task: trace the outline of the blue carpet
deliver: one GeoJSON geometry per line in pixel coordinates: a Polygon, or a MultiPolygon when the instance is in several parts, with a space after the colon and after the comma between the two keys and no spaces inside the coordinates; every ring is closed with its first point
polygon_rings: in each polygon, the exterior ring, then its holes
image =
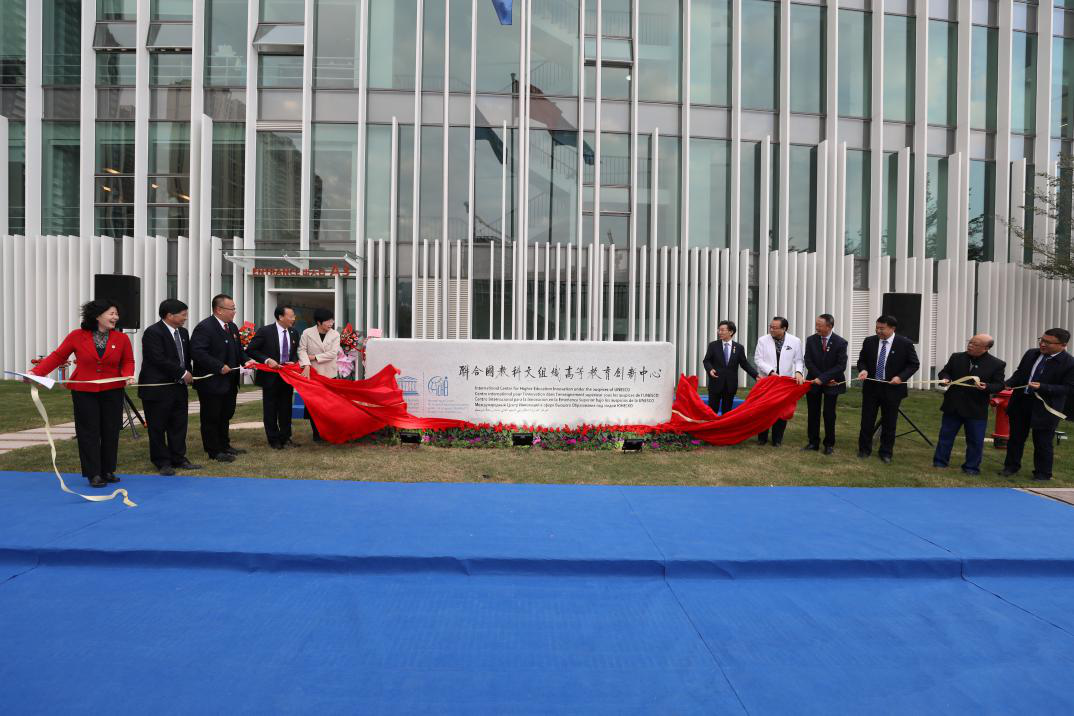
{"type": "Polygon", "coordinates": [[[271,480],[123,476],[139,508],[88,504],[58,492],[49,475],[0,473],[0,679],[5,713],[92,711],[115,713],[779,713],[1070,713],[1074,708],[1068,675],[1074,672],[1074,508],[1009,490],[862,490],[818,488],[704,488],[344,483],[271,480]]]}

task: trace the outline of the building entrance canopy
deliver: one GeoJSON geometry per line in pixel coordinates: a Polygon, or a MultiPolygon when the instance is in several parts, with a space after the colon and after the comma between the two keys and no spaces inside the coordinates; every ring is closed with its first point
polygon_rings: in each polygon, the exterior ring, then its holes
{"type": "Polygon", "coordinates": [[[351,252],[326,250],[274,250],[267,248],[224,251],[223,257],[231,263],[240,267],[251,276],[328,278],[337,277],[348,278],[356,276],[364,260],[351,252]]]}

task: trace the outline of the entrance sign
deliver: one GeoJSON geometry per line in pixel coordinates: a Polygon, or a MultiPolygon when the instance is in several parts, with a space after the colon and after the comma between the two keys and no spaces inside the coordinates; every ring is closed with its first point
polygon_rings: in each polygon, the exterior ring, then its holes
{"type": "Polygon", "coordinates": [[[376,339],[367,342],[366,375],[373,375],[390,363],[401,371],[396,377],[411,414],[420,417],[456,418],[479,423],[505,423],[523,426],[555,427],[608,424],[625,425],[656,425],[670,420],[676,384],[673,344],[654,342],[598,342],[376,339]]]}

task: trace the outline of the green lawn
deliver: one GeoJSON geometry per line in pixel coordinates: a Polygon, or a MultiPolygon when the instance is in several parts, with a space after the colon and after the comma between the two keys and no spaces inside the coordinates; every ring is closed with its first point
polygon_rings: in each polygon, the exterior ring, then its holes
{"type": "MultiPolygon", "coordinates": [[[[313,445],[306,421],[296,421],[296,438],[303,448],[270,453],[261,430],[234,431],[233,444],[250,450],[233,463],[209,463],[201,449],[197,416],[190,416],[189,449],[191,459],[207,467],[196,475],[414,482],[422,481],[659,485],[790,485],[947,487],[952,486],[1042,486],[1031,480],[1031,447],[1027,449],[1026,467],[1015,479],[998,477],[1004,453],[987,444],[982,476],[971,478],[958,470],[964,449],[960,439],[951,460],[956,467],[942,471],[931,467],[932,450],[917,435],[898,438],[893,465],[883,465],[876,456],[862,461],[855,456],[861,392],[853,390],[840,398],[837,446],[835,456],[799,451],[805,440],[805,401],[788,428],[783,447],[758,446],[753,440],[733,447],[708,447],[682,452],[643,451],[637,455],[608,451],[555,451],[527,448],[501,449],[449,449],[424,446],[378,445],[361,442],[343,445],[313,445]]],[[[939,424],[939,393],[913,392],[903,404],[904,411],[934,440],[939,424]]],[[[152,473],[144,431],[136,441],[126,431],[120,441],[120,471],[135,473],[152,473]]],[[[0,456],[1,470],[49,470],[48,450],[46,446],[19,450],[0,456]]],[[[1054,487],[1074,486],[1074,465],[1070,443],[1064,440],[1056,450],[1054,487]]],[[[23,385],[5,395],[6,420],[13,420],[9,413],[34,412],[23,385]]],[[[60,469],[76,473],[79,465],[73,440],[59,444],[60,469]]],[[[235,422],[259,420],[260,402],[240,406],[235,422]]]]}

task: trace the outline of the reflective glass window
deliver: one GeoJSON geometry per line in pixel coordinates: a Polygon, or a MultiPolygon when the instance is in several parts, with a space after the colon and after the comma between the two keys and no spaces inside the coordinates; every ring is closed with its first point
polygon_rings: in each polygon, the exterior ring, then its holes
{"type": "Polygon", "coordinates": [[[155,20],[170,21],[191,21],[193,17],[193,0],[153,0],[151,7],[151,19],[155,20]]]}
{"type": "Polygon", "coordinates": [[[244,87],[246,83],[247,63],[247,0],[208,0],[206,11],[206,48],[205,81],[208,86],[244,87]]]}
{"type": "MultiPolygon", "coordinates": [[[[885,152],[883,159],[883,196],[881,206],[882,220],[881,253],[885,256],[896,256],[897,227],[898,177],[898,152],[885,152]]],[[[908,217],[912,222],[912,214],[908,217]]]]}
{"type": "Polygon", "coordinates": [[[1032,33],[1014,32],[1012,36],[1011,117],[1011,128],[1013,132],[1035,133],[1036,76],[1037,68],[1036,58],[1037,50],[1037,35],[1032,33]]]}
{"type": "Polygon", "coordinates": [[[761,159],[761,150],[762,146],[760,142],[743,142],[741,146],[740,163],[740,249],[760,251],[761,159]]]}
{"type": "Polygon", "coordinates": [[[136,20],[137,8],[137,0],[97,0],[97,19],[100,21],[118,20],[123,21],[132,21],[136,20]]]}
{"type": "MultiPolygon", "coordinates": [[[[415,45],[418,29],[416,0],[369,0],[369,83],[372,88],[413,90],[415,83],[415,45]]],[[[494,14],[494,10],[489,3],[488,11],[494,14]]]]}
{"type": "Polygon", "coordinates": [[[390,208],[392,127],[387,125],[368,124],[367,129],[366,149],[365,208],[365,232],[364,239],[388,239],[390,235],[390,208]]]}
{"type": "Polygon", "coordinates": [[[690,153],[689,174],[690,209],[689,214],[689,247],[727,248],[729,244],[728,222],[729,218],[730,185],[729,144],[726,140],[692,138],[688,144],[690,153]]]}
{"type": "Polygon", "coordinates": [[[656,209],[657,245],[664,246],[678,246],[680,242],[681,151],[681,143],[679,137],[669,136],[660,136],[658,144],[657,203],[656,209]]]}
{"type": "Polygon", "coordinates": [[[151,122],[149,126],[149,150],[148,173],[154,175],[188,175],[190,154],[190,124],[182,122],[151,122]]]}
{"type": "Polygon", "coordinates": [[[794,188],[789,194],[788,250],[793,251],[816,251],[816,223],[817,193],[816,180],[817,158],[817,148],[813,146],[791,145],[790,150],[790,163],[789,186],[794,188]]]}
{"type": "MultiPolygon", "coordinates": [[[[602,34],[606,37],[631,37],[631,10],[632,0],[602,0],[601,10],[602,34]]],[[[588,6],[595,3],[587,2],[587,12],[588,6]]]]}
{"type": "Polygon", "coordinates": [[[422,47],[422,80],[421,85],[423,91],[442,91],[444,86],[445,54],[444,38],[446,18],[445,14],[446,10],[444,2],[424,3],[423,12],[422,47]]]}
{"type": "Polygon", "coordinates": [[[724,106],[729,105],[729,75],[731,63],[730,27],[731,11],[729,0],[694,0],[691,6],[691,103],[724,106]]]}
{"type": "Polygon", "coordinates": [[[790,73],[790,103],[792,112],[821,113],[825,102],[825,38],[826,32],[825,11],[823,7],[792,4],[790,16],[790,73]]]}
{"type": "Polygon", "coordinates": [[[0,10],[3,14],[4,21],[0,27],[0,86],[24,86],[26,57],[25,41],[26,27],[26,6],[24,0],[0,0],[0,10]]]}
{"type": "Polygon", "coordinates": [[[42,84],[47,85],[63,85],[78,86],[80,82],[81,54],[81,0],[43,0],[43,67],[42,84]]]}
{"type": "Polygon", "coordinates": [[[869,225],[870,203],[870,157],[867,151],[849,149],[846,153],[846,170],[845,183],[846,187],[844,236],[845,240],[845,253],[864,259],[870,258],[870,240],[869,225]]]}
{"type": "Polygon", "coordinates": [[[573,242],[576,234],[578,150],[578,133],[574,131],[553,131],[533,129],[530,133],[530,156],[529,233],[531,240],[542,242],[573,242]]]}
{"type": "Polygon", "coordinates": [[[443,197],[443,149],[444,135],[443,128],[439,126],[423,126],[421,130],[420,142],[421,152],[420,162],[419,227],[419,239],[437,239],[442,237],[443,197]]]}
{"type": "Polygon", "coordinates": [[[742,65],[742,103],[744,108],[774,111],[778,109],[779,65],[779,4],[768,0],[742,0],[742,44],[744,61],[742,65]]]}
{"type": "Polygon", "coordinates": [[[929,156],[927,161],[926,184],[926,231],[925,244],[926,258],[947,259],[948,180],[948,161],[946,157],[929,156]]]}
{"type": "Polygon", "coordinates": [[[519,75],[520,33],[520,25],[517,21],[511,25],[501,26],[491,2],[478,2],[476,7],[477,35],[478,39],[477,52],[477,92],[510,93],[517,91],[513,84],[519,75]]]}
{"type": "Polygon", "coordinates": [[[972,29],[971,50],[970,95],[970,112],[971,128],[995,131],[996,126],[998,55],[998,29],[974,25],[972,29]]]}
{"type": "Polygon", "coordinates": [[[1074,138],[1074,38],[1054,37],[1052,49],[1052,81],[1051,102],[1052,106],[1051,133],[1053,137],[1074,138]]]}
{"type": "Polygon", "coordinates": [[[929,20],[928,55],[928,123],[936,125],[953,126],[955,122],[957,79],[957,24],[934,20],[929,20]]]}
{"type": "Polygon", "coordinates": [[[191,57],[190,53],[169,52],[167,53],[151,53],[150,58],[150,85],[158,87],[166,86],[177,87],[189,87],[191,83],[191,57]]]}
{"type": "Polygon", "coordinates": [[[260,10],[262,22],[295,22],[299,23],[304,22],[305,0],[261,0],[260,10]]]}
{"type": "Polygon", "coordinates": [[[46,235],[74,235],[79,233],[79,172],[80,136],[78,123],[44,121],[42,125],[42,172],[41,207],[42,233],[46,235]]]}
{"type": "Polygon", "coordinates": [[[292,55],[259,55],[259,86],[265,88],[300,88],[303,84],[303,57],[292,55]]]}
{"type": "Polygon", "coordinates": [[[96,52],[96,85],[101,86],[134,86],[136,77],[136,57],[135,53],[119,52],[96,52]]]}
{"type": "MultiPolygon", "coordinates": [[[[474,190],[474,242],[499,242],[501,235],[510,243],[515,233],[515,212],[517,205],[515,186],[515,153],[516,131],[508,127],[506,136],[501,128],[475,127],[474,141],[475,165],[474,190]]],[[[557,144],[556,149],[557,155],[552,169],[554,176],[552,183],[558,190],[562,187],[567,168],[562,166],[560,151],[567,153],[571,149],[557,144]]],[[[556,210],[555,203],[561,195],[557,193],[557,199],[553,200],[553,225],[560,212],[556,210]]],[[[532,130],[530,138],[543,136],[548,137],[548,133],[532,130]]],[[[563,206],[578,201],[573,197],[570,202],[564,201],[563,206]]]]}
{"type": "Polygon", "coordinates": [[[134,122],[97,122],[96,127],[96,153],[95,174],[113,176],[134,175],[135,159],[134,122]]]}
{"type": "Polygon", "coordinates": [[[361,4],[346,0],[318,0],[315,11],[314,56],[314,85],[320,88],[359,88],[359,68],[361,4]]]}
{"type": "Polygon", "coordinates": [[[358,126],[349,124],[313,124],[311,168],[311,242],[324,243],[354,243],[355,234],[356,204],[355,195],[358,172],[357,158],[358,126]]]}
{"type": "Polygon", "coordinates": [[[866,118],[870,116],[871,90],[871,30],[872,18],[871,13],[840,9],[838,19],[838,30],[839,34],[838,51],[839,56],[838,69],[838,111],[841,116],[858,117],[866,118]]]}
{"type": "Polygon", "coordinates": [[[554,0],[543,3],[536,3],[531,6],[533,24],[531,82],[533,88],[547,96],[576,96],[578,92],[578,0],[554,0]]]}
{"type": "Polygon", "coordinates": [[[262,131],[257,133],[256,222],[255,240],[297,249],[300,239],[301,153],[301,132],[262,131]]]}
{"type": "Polygon", "coordinates": [[[8,233],[14,235],[21,235],[25,233],[25,124],[20,122],[8,122],[8,165],[6,169],[8,178],[8,233]]]}
{"type": "Polygon", "coordinates": [[[913,121],[914,103],[914,77],[916,60],[914,25],[914,18],[900,15],[884,15],[884,65],[883,72],[884,94],[884,119],[892,121],[909,122],[913,121]]]}
{"type": "Polygon", "coordinates": [[[682,39],[682,0],[639,0],[638,51],[637,76],[639,100],[643,101],[664,102],[679,102],[681,97],[682,39]]]}
{"type": "Polygon", "coordinates": [[[995,205],[995,161],[971,160],[969,171],[969,211],[967,259],[973,261],[992,261],[994,257],[995,205]]]}
{"type": "Polygon", "coordinates": [[[214,122],[212,141],[212,182],[211,231],[214,236],[227,239],[243,235],[245,175],[245,124],[232,122],[214,122]]]}

